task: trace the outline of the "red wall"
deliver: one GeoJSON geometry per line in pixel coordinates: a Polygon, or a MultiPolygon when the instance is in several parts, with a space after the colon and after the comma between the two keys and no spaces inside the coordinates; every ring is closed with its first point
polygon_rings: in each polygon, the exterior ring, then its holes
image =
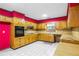
{"type": "Polygon", "coordinates": [[[16,11],[11,11],[13,12],[9,11],[8,11],[4,9],[0,8],[0,14],[5,16],[14,17],[14,16],[20,18],[25,19],[27,21],[37,23],[38,23],[51,22],[56,21],[67,20],[67,16],[60,17],[47,19],[41,20],[31,19],[33,18],[28,17],[21,13],[16,11]]]}
{"type": "Polygon", "coordinates": [[[7,17],[12,17],[12,12],[4,9],[0,8],[0,15],[9,16],[7,17]]]}
{"type": "Polygon", "coordinates": [[[53,22],[65,20],[67,20],[67,16],[63,16],[63,17],[51,18],[49,19],[39,20],[38,23],[42,23],[53,22]]]}
{"type": "MultiPolygon", "coordinates": [[[[67,12],[67,16],[65,16],[54,18],[47,19],[41,20],[31,19],[33,18],[28,17],[21,13],[16,11],[13,11],[11,12],[0,8],[0,14],[7,16],[13,17],[11,16],[13,16],[24,19],[27,21],[37,23],[42,23],[46,22],[44,23],[51,22],[59,21],[63,20],[67,20],[68,13],[67,12]]],[[[79,5],[77,2],[77,4],[75,3],[69,3],[68,5],[68,9],[70,7],[79,5]]],[[[67,11],[68,11],[68,10],[67,9],[67,11]]]]}
{"type": "Polygon", "coordinates": [[[15,17],[21,18],[24,19],[25,17],[25,15],[21,13],[16,11],[12,11],[12,16],[15,17]]]}
{"type": "Polygon", "coordinates": [[[7,48],[10,48],[10,24],[6,23],[0,22],[0,50],[3,50],[7,48]]]}
{"type": "Polygon", "coordinates": [[[69,3],[69,5],[68,3],[69,7],[79,6],[79,3],[69,3]]]}
{"type": "Polygon", "coordinates": [[[33,19],[29,17],[25,17],[25,20],[31,22],[37,23],[39,22],[35,19],[33,19]]]}

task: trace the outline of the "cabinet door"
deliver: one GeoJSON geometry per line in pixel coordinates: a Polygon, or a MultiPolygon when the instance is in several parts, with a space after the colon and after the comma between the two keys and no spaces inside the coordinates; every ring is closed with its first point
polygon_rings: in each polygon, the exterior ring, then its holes
{"type": "Polygon", "coordinates": [[[20,41],[17,37],[15,40],[14,38],[14,43],[12,47],[14,49],[21,47],[20,46],[20,41]]]}
{"type": "Polygon", "coordinates": [[[37,39],[35,34],[30,34],[29,39],[30,44],[31,43],[36,41],[36,39],[37,39]]]}
{"type": "Polygon", "coordinates": [[[27,35],[29,34],[25,35],[25,44],[29,44],[29,35],[27,35]]]}
{"type": "Polygon", "coordinates": [[[45,30],[46,28],[46,24],[45,23],[41,23],[37,25],[37,29],[40,30],[45,30]]]}
{"type": "Polygon", "coordinates": [[[68,19],[68,27],[79,27],[79,6],[70,7],[69,5],[68,19]]]}
{"type": "Polygon", "coordinates": [[[0,50],[2,50],[10,47],[10,25],[5,23],[0,23],[0,50]]]}
{"type": "Polygon", "coordinates": [[[25,45],[25,41],[23,36],[22,38],[18,39],[20,40],[20,46],[21,46],[25,45]]]}
{"type": "Polygon", "coordinates": [[[50,34],[46,34],[43,33],[39,34],[39,40],[50,42],[54,42],[54,35],[50,34]]]}

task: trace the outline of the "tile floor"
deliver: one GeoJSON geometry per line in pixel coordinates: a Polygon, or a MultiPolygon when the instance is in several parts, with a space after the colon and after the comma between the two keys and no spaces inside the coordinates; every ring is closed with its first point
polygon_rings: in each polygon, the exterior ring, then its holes
{"type": "Polygon", "coordinates": [[[10,48],[2,51],[0,51],[0,56],[53,56],[54,52],[55,52],[56,48],[58,45],[58,43],[51,43],[38,41],[36,42],[35,42],[26,46],[23,47],[15,50],[11,49],[10,48]]]}

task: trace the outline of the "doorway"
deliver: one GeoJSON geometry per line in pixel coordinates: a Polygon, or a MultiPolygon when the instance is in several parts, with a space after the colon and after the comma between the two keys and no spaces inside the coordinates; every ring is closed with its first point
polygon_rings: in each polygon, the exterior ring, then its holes
{"type": "Polygon", "coordinates": [[[10,48],[10,24],[6,23],[0,22],[0,50],[3,50],[7,48],[10,48]]]}

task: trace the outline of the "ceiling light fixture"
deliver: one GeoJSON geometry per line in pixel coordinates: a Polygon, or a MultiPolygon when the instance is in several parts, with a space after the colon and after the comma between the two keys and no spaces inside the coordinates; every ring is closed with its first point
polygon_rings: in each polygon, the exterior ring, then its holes
{"type": "Polygon", "coordinates": [[[43,14],[42,17],[42,19],[44,19],[48,18],[48,15],[47,14],[43,14]]]}

